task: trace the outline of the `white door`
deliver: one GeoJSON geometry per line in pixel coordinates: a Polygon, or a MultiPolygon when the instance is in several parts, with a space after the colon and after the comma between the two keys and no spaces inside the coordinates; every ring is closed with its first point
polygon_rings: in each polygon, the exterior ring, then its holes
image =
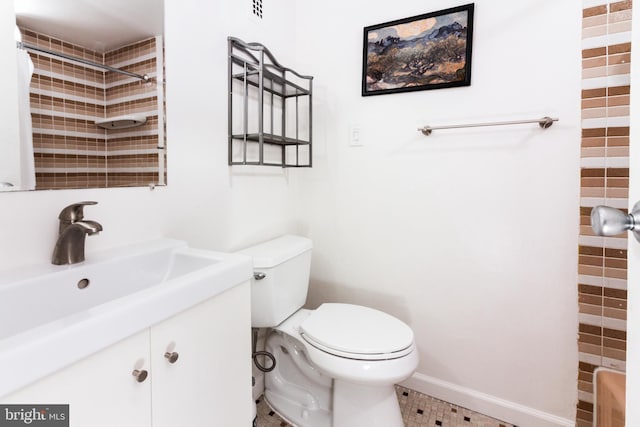
{"type": "Polygon", "coordinates": [[[153,427],[172,427],[181,426],[198,427],[221,426],[251,426],[251,338],[249,281],[151,327],[152,403],[153,427]]]}
{"type": "MultiPolygon", "coordinates": [[[[640,426],[640,363],[640,243],[630,235],[628,242],[628,284],[627,341],[627,375],[626,426],[640,426]]],[[[630,162],[629,209],[640,200],[640,5],[633,5],[633,21],[631,75],[630,147],[630,162]]]]}
{"type": "Polygon", "coordinates": [[[34,383],[14,393],[0,398],[3,404],[69,404],[69,419],[71,427],[151,427],[151,388],[149,379],[139,382],[132,374],[134,370],[149,372],[149,331],[144,330],[34,383]]]}

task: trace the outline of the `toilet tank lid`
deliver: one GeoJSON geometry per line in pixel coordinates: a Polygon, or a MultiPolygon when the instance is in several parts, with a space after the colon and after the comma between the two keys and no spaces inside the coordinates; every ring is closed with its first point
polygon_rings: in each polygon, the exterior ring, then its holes
{"type": "Polygon", "coordinates": [[[312,240],[300,236],[290,235],[285,235],[275,239],[264,242],[238,251],[238,253],[253,257],[253,268],[272,268],[292,258],[312,249],[312,240]]]}

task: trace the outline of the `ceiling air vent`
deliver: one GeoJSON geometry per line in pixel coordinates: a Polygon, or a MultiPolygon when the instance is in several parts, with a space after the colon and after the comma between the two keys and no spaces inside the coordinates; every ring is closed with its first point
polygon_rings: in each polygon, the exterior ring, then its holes
{"type": "Polygon", "coordinates": [[[252,13],[259,18],[263,19],[263,4],[262,0],[252,0],[252,13]]]}

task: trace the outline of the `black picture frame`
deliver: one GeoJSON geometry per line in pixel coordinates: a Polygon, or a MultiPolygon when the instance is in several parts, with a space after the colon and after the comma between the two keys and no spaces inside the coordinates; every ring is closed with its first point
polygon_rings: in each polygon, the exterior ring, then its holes
{"type": "Polygon", "coordinates": [[[466,86],[471,85],[471,70],[474,3],[370,26],[364,27],[362,78],[362,96],[366,96],[466,86]]]}

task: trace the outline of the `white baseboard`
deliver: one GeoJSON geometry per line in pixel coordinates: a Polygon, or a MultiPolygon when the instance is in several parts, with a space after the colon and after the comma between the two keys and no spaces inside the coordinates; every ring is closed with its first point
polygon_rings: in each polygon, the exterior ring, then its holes
{"type": "Polygon", "coordinates": [[[468,388],[419,373],[415,373],[412,377],[401,383],[400,385],[430,396],[489,416],[515,425],[519,427],[575,427],[575,421],[567,419],[516,403],[512,402],[468,388]]]}

